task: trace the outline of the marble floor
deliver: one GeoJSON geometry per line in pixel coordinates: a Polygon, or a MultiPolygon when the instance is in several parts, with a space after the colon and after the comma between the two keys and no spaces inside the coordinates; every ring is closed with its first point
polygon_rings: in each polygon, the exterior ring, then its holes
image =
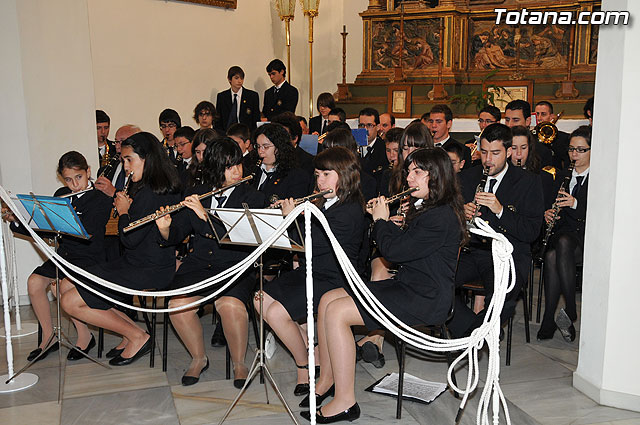
{"type": "MultiPolygon", "coordinates": [[[[158,326],[159,339],[156,344],[156,368],[149,368],[148,356],[127,367],[106,369],[87,360],[66,363],[66,350],[63,351],[63,397],[58,403],[59,368],[58,355],[54,354],[35,364],[29,371],[39,376],[39,382],[28,390],[0,395],[0,424],[33,424],[171,424],[194,425],[218,423],[230,402],[237,393],[230,380],[225,379],[225,349],[206,346],[211,367],[203,374],[199,383],[190,387],[180,386],[180,380],[191,358],[171,330],[168,342],[168,371],[162,372],[160,349],[162,345],[160,326],[158,326]]],[[[535,337],[539,324],[531,323],[532,342],[525,343],[523,317],[520,309],[515,319],[511,367],[504,367],[505,344],[501,344],[501,360],[500,383],[506,397],[512,424],[576,424],[625,425],[640,424],[640,413],[600,406],[572,387],[572,375],[578,360],[578,343],[567,344],[558,334],[551,341],[537,342],[535,337]]],[[[395,399],[363,391],[371,384],[386,374],[398,370],[393,344],[385,344],[386,365],[379,370],[367,363],[358,363],[356,371],[356,394],[363,413],[357,424],[454,424],[460,401],[447,391],[429,405],[404,401],[401,421],[395,419],[395,399]]],[[[261,425],[292,423],[272,389],[268,388],[269,405],[265,396],[265,388],[256,377],[226,422],[230,424],[254,424],[258,419],[261,425]]],[[[280,346],[268,364],[277,384],[296,416],[301,409],[298,405],[300,398],[292,395],[296,377],[293,358],[280,346]]],[[[446,362],[430,361],[409,355],[406,364],[407,372],[427,380],[446,382],[446,362]]],[[[36,334],[12,340],[16,368],[23,366],[27,355],[36,345],[36,334]]],[[[469,399],[460,424],[475,424],[478,401],[482,386],[482,379],[480,387],[469,399]]],[[[7,373],[5,339],[0,337],[0,375],[7,373]]],[[[212,334],[211,314],[201,318],[207,338],[212,334]]],[[[104,348],[109,349],[117,343],[117,337],[106,334],[104,348]]],[[[487,356],[486,351],[480,359],[482,376],[486,376],[487,356]]],[[[255,346],[250,334],[250,348],[246,362],[251,363],[255,346]]],[[[27,321],[34,321],[30,308],[25,306],[23,316],[27,321]]],[[[459,384],[467,374],[464,367],[457,374],[459,384]]],[[[64,327],[73,340],[74,332],[66,321],[64,327]]],[[[501,412],[501,424],[506,422],[501,412]]]]}

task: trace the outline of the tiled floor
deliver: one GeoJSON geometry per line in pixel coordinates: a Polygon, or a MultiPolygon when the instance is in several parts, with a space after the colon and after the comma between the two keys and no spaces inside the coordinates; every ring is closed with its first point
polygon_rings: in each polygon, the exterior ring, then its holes
{"type": "MultiPolygon", "coordinates": [[[[160,350],[156,348],[156,368],[148,368],[148,357],[127,367],[107,369],[86,360],[64,365],[63,399],[58,405],[58,355],[51,355],[30,369],[41,378],[34,387],[20,392],[0,395],[0,421],[3,425],[16,424],[172,424],[193,425],[218,423],[227,407],[238,391],[224,377],[225,349],[208,347],[207,352],[212,366],[203,374],[199,383],[190,387],[181,387],[180,379],[191,358],[174,334],[170,331],[168,369],[166,373],[161,370],[160,350]]],[[[534,339],[539,325],[531,324],[532,341],[527,345],[524,340],[524,322],[519,311],[514,328],[514,342],[511,367],[501,366],[500,383],[507,399],[512,424],[572,424],[608,424],[625,425],[640,424],[640,413],[600,406],[572,387],[571,376],[577,364],[577,342],[568,345],[558,334],[552,341],[539,342],[534,339]]],[[[447,391],[429,405],[404,402],[402,421],[395,420],[395,399],[366,392],[365,388],[387,373],[397,371],[395,352],[391,344],[385,344],[386,365],[381,369],[359,362],[356,372],[357,397],[363,413],[356,423],[379,424],[453,424],[460,402],[447,391]]],[[[273,391],[269,388],[270,404],[266,404],[265,389],[256,378],[226,422],[230,424],[254,424],[258,419],[261,425],[292,423],[273,391]]],[[[294,362],[281,346],[268,364],[288,403],[297,416],[299,398],[292,395],[295,379],[294,362]]],[[[446,363],[429,361],[407,356],[407,372],[426,379],[445,382],[446,363]]],[[[16,369],[24,364],[26,356],[36,345],[36,335],[13,340],[16,369]]],[[[469,400],[460,424],[475,424],[480,387],[469,400]]],[[[4,339],[0,339],[0,375],[7,373],[4,339]]],[[[201,318],[207,338],[212,334],[211,315],[201,318]]],[[[117,343],[116,336],[106,335],[105,348],[109,349],[117,343]]],[[[486,351],[480,359],[482,376],[486,373],[487,357],[486,351]]],[[[251,362],[255,346],[251,345],[246,364],[251,362]]],[[[25,307],[23,317],[34,320],[29,310],[25,307]]],[[[466,374],[464,368],[458,374],[459,385],[466,374]]],[[[505,348],[503,343],[500,360],[504,366],[505,348]]],[[[506,423],[502,412],[501,423],[506,423]]]]}

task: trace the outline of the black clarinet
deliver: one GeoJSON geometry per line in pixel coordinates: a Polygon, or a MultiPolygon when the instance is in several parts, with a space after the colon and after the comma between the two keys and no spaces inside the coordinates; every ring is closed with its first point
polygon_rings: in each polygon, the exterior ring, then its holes
{"type": "Polygon", "coordinates": [[[567,170],[568,174],[563,180],[556,196],[556,199],[552,207],[553,213],[552,219],[548,222],[546,228],[544,236],[539,254],[539,258],[543,258],[546,251],[549,240],[552,234],[559,215],[560,207],[557,205],[558,203],[557,197],[560,192],[566,192],[569,186],[572,177],[572,173],[575,167],[575,161],[571,161],[571,162],[567,170]]]}

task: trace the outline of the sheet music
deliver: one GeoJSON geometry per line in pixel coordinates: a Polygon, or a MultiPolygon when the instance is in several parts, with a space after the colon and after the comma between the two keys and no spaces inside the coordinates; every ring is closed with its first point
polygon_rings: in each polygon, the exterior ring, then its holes
{"type": "MultiPolygon", "coordinates": [[[[253,231],[243,210],[225,209],[216,209],[216,213],[224,223],[225,227],[229,232],[229,236],[232,241],[242,241],[246,243],[256,244],[260,244],[262,241],[257,241],[253,231]],[[235,226],[232,225],[240,220],[242,221],[235,226]]],[[[272,209],[253,209],[250,211],[256,213],[253,217],[254,222],[259,233],[263,241],[272,235],[283,220],[283,217],[279,211],[272,209]]],[[[272,247],[276,248],[291,249],[292,246],[286,232],[275,241],[272,247]]]]}
{"type": "MultiPolygon", "coordinates": [[[[429,381],[421,379],[409,374],[404,373],[403,397],[412,398],[428,403],[432,401],[439,395],[447,389],[447,384],[429,381]]],[[[381,380],[371,391],[384,394],[397,395],[399,373],[392,373],[381,380]]]]}

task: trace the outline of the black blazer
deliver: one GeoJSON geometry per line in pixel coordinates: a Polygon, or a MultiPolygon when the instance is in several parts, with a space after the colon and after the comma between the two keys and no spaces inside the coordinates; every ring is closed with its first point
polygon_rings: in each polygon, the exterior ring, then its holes
{"type": "Polygon", "coordinates": [[[295,149],[296,165],[299,168],[307,172],[312,176],[314,172],[313,161],[313,156],[304,150],[298,145],[295,149]]]}
{"type": "Polygon", "coordinates": [[[463,147],[464,154],[462,159],[465,161],[465,165],[464,165],[463,169],[471,168],[472,166],[471,155],[471,151],[468,147],[454,139],[450,137],[441,147],[444,149],[451,144],[456,143],[457,143],[463,147]]]}
{"type": "MultiPolygon", "coordinates": [[[[382,256],[390,262],[399,264],[399,269],[395,279],[396,283],[385,288],[381,301],[393,312],[401,312],[402,317],[408,316],[414,321],[418,320],[424,323],[442,323],[447,317],[451,304],[458,251],[461,238],[461,232],[457,217],[452,208],[448,206],[439,206],[423,212],[409,222],[407,228],[401,229],[390,221],[379,220],[375,222],[372,234],[382,256]]],[[[377,283],[373,282],[371,288],[377,283]]]]}
{"type": "MultiPolygon", "coordinates": [[[[576,209],[565,207],[560,210],[559,217],[554,229],[555,233],[575,233],[581,241],[584,242],[588,190],[589,174],[582,183],[581,187],[575,197],[578,203],[576,209]]],[[[562,170],[556,178],[555,183],[556,183],[555,192],[556,194],[565,177],[570,175],[566,170],[562,170]]],[[[568,186],[565,191],[569,192],[568,186]]]]}
{"type": "MultiPolygon", "coordinates": [[[[309,130],[310,134],[316,132],[320,135],[323,134],[322,131],[323,119],[321,115],[320,115],[312,117],[309,121],[309,130]]],[[[327,122],[327,126],[328,128],[328,124],[327,122]]],[[[326,133],[326,128],[325,131],[326,133]]]]}
{"type": "Polygon", "coordinates": [[[270,121],[278,114],[288,111],[294,113],[298,102],[298,90],[294,87],[290,85],[288,81],[285,81],[278,92],[277,94],[274,86],[271,87],[264,92],[264,105],[261,113],[270,121]]]}
{"type": "MultiPolygon", "coordinates": [[[[538,237],[542,224],[544,212],[544,200],[540,176],[514,166],[510,165],[497,190],[496,197],[503,207],[503,211],[500,219],[486,207],[480,207],[481,218],[487,221],[494,230],[504,234],[513,246],[513,257],[518,267],[528,265],[526,258],[530,253],[530,244],[538,237]]],[[[482,177],[482,166],[477,166],[463,171],[459,174],[462,187],[462,192],[465,203],[472,202],[475,196],[476,188],[482,177]]],[[[481,243],[480,238],[473,234],[471,246],[481,243]]]]}
{"type": "Polygon", "coordinates": [[[553,166],[554,162],[553,152],[550,146],[536,141],[536,153],[540,160],[541,168],[548,166],[553,166]]]}
{"type": "MultiPolygon", "coordinates": [[[[114,199],[95,189],[85,193],[78,198],[72,196],[72,205],[85,229],[90,236],[89,240],[62,235],[60,239],[58,253],[67,260],[77,265],[87,265],[99,263],[105,260],[104,240],[105,226],[109,219],[114,199]]],[[[12,222],[11,229],[16,232],[28,236],[28,231],[17,222],[12,222]]],[[[53,196],[62,196],[72,192],[67,186],[57,189],[53,196]]],[[[42,233],[46,235],[52,235],[48,232],[42,233]]]]}
{"type": "Polygon", "coordinates": [[[174,205],[182,200],[180,194],[157,195],[148,187],[142,187],[133,196],[133,200],[128,214],[120,215],[118,224],[120,240],[124,248],[124,259],[132,266],[151,267],[155,266],[164,267],[175,263],[175,252],[174,248],[161,247],[157,244],[157,240],[160,236],[157,226],[152,222],[126,233],[122,230],[131,223],[156,211],[162,206],[174,205]]]}
{"type": "Polygon", "coordinates": [[[385,143],[383,139],[377,137],[373,144],[368,150],[366,155],[363,159],[362,164],[362,170],[367,173],[373,175],[375,170],[377,170],[380,166],[382,170],[389,165],[386,155],[385,143]]]}
{"type": "MultiPolygon", "coordinates": [[[[219,244],[213,230],[208,222],[202,220],[191,210],[186,208],[174,216],[170,228],[169,239],[165,241],[160,235],[158,239],[160,246],[178,245],[189,235],[193,233],[193,249],[179,268],[179,274],[206,269],[223,270],[242,261],[254,248],[242,246],[219,244]]],[[[234,188],[224,206],[226,208],[242,208],[244,203],[248,204],[250,208],[262,208],[264,204],[264,195],[246,183],[234,188]]],[[[211,190],[210,186],[200,184],[187,190],[186,195],[206,193],[211,190]]],[[[218,220],[212,217],[210,222],[215,226],[215,230],[220,237],[226,233],[224,225],[218,220]]],[[[210,205],[210,197],[202,201],[205,206],[210,205]]]]}
{"type": "MultiPolygon", "coordinates": [[[[296,199],[305,196],[309,194],[309,187],[310,177],[309,173],[299,168],[292,168],[285,174],[281,170],[277,169],[271,177],[267,180],[259,191],[263,193],[265,197],[265,206],[270,205],[272,196],[276,196],[280,199],[292,198],[296,199]]],[[[251,181],[254,188],[258,189],[263,170],[258,168],[255,176],[251,181]]]]}
{"type": "MultiPolygon", "coordinates": [[[[256,122],[260,121],[260,115],[259,98],[258,93],[243,87],[242,92],[242,97],[238,99],[239,117],[239,122],[248,126],[251,130],[255,130],[256,126],[256,122]]],[[[218,128],[226,131],[229,117],[233,106],[231,88],[217,94],[216,108],[219,116],[218,128]]]]}

